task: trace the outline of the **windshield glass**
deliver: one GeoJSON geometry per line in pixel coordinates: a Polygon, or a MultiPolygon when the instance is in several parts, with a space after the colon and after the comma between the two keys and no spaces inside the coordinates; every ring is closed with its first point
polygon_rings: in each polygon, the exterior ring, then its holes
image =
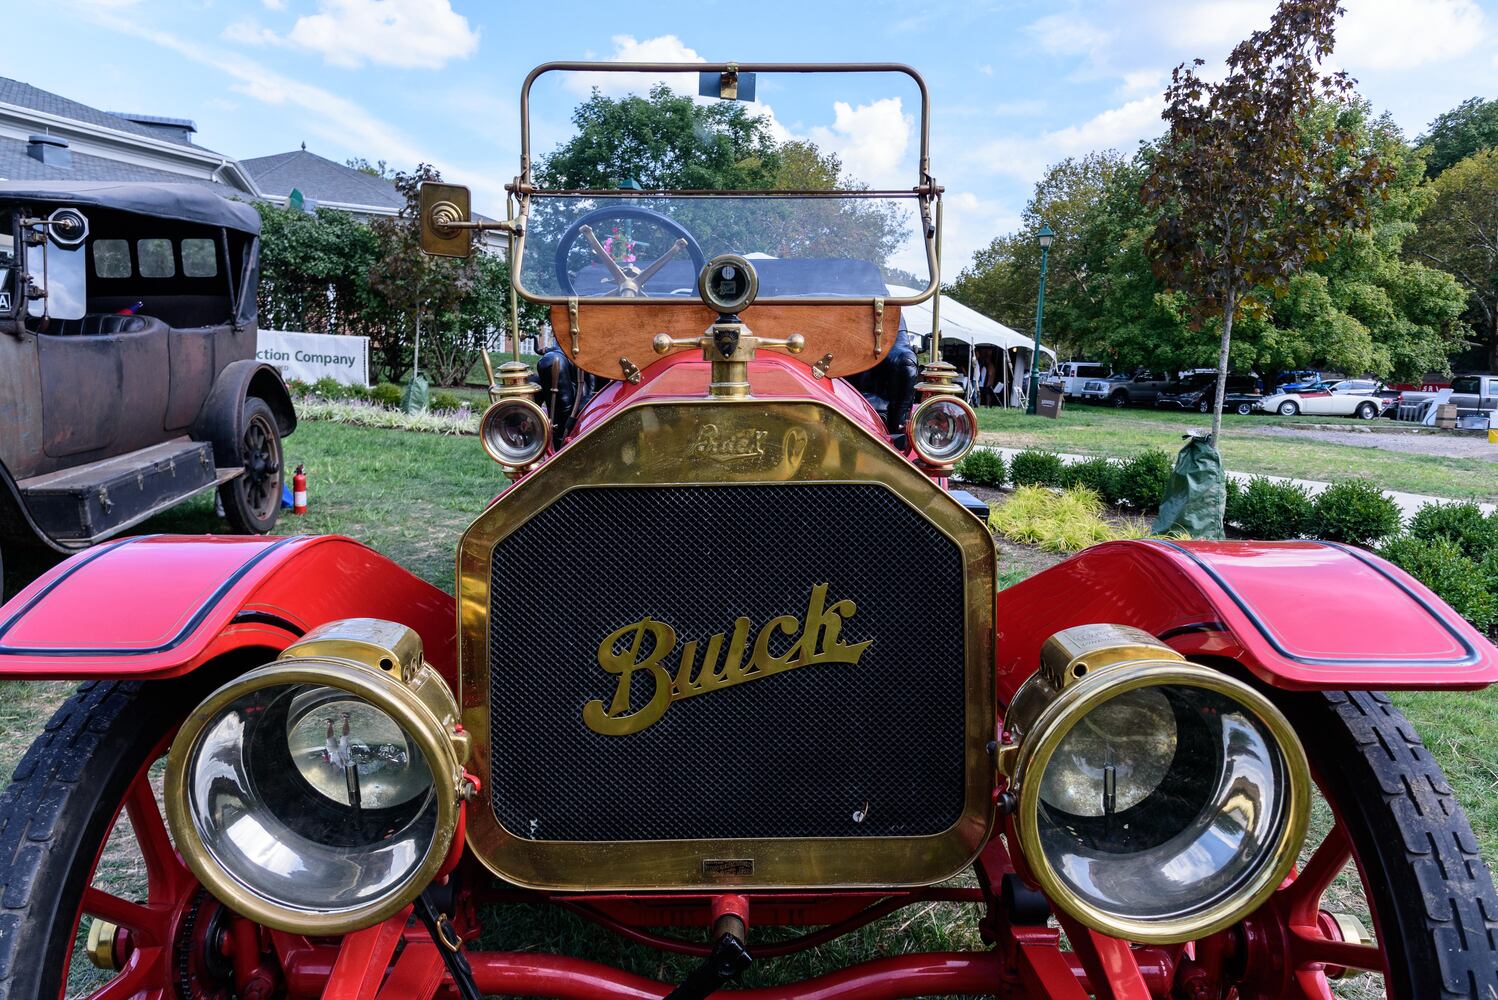
{"type": "Polygon", "coordinates": [[[555,299],[576,296],[697,298],[696,278],[706,260],[730,251],[753,260],[760,277],[759,298],[897,297],[930,287],[931,208],[923,202],[924,96],[915,78],[898,71],[821,73],[741,72],[736,79],[738,99],[721,99],[722,73],[660,70],[615,72],[598,66],[540,74],[528,93],[525,124],[534,188],[525,200],[527,220],[520,284],[531,295],[555,299]]]}

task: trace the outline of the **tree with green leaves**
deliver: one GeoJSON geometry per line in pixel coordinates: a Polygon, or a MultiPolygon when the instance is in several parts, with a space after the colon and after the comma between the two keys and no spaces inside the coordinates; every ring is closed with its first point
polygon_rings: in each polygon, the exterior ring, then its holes
{"type": "MultiPolygon", "coordinates": [[[[419,189],[422,182],[441,180],[439,172],[428,164],[420,164],[412,173],[397,172],[393,182],[407,203],[396,217],[376,219],[370,224],[380,251],[369,272],[370,288],[381,297],[392,320],[372,344],[385,371],[395,376],[419,363],[442,385],[462,384],[496,332],[508,332],[509,271],[507,262],[483,251],[462,259],[429,256],[420,250],[419,189]]],[[[521,326],[536,330],[544,316],[544,308],[522,301],[521,326]]]]}
{"type": "Polygon", "coordinates": [[[1469,293],[1469,313],[1476,342],[1483,347],[1488,371],[1498,371],[1498,149],[1486,149],[1464,158],[1443,171],[1433,184],[1434,201],[1411,244],[1413,253],[1455,276],[1469,293]]]}
{"type": "Polygon", "coordinates": [[[260,282],[257,291],[259,324],[265,328],[365,335],[373,335],[384,318],[382,304],[369,287],[368,274],[380,252],[375,233],[348,213],[321,208],[312,213],[259,201],[255,205],[261,216],[260,282]]]}
{"type": "Polygon", "coordinates": [[[1434,179],[1452,165],[1481,150],[1498,147],[1498,100],[1485,100],[1480,97],[1472,97],[1434,119],[1423,136],[1418,141],[1418,145],[1427,148],[1426,168],[1428,176],[1434,179]]]}
{"type": "MultiPolygon", "coordinates": [[[[1079,349],[1086,338],[1086,321],[1103,293],[1097,285],[1098,228],[1113,179],[1125,168],[1125,159],[1111,150],[1063,160],[1047,169],[1022,213],[1021,230],[998,237],[974,255],[973,261],[959,273],[949,290],[955,299],[1018,330],[1032,330],[1039,277],[1040,252],[1035,234],[1047,223],[1057,233],[1049,253],[1047,279],[1046,340],[1064,356],[1079,349]]],[[[1126,194],[1137,203],[1136,192],[1132,190],[1126,194]]]]}
{"type": "Polygon", "coordinates": [[[1225,79],[1214,82],[1200,75],[1201,59],[1176,67],[1165,95],[1168,132],[1155,155],[1142,191],[1144,203],[1160,215],[1147,243],[1156,273],[1167,290],[1181,292],[1193,323],[1219,323],[1218,373],[1211,441],[1218,440],[1234,320],[1241,314],[1260,314],[1267,305],[1264,297],[1282,293],[1307,264],[1325,259],[1340,238],[1368,223],[1370,202],[1390,181],[1388,169],[1375,157],[1356,157],[1357,135],[1335,124],[1315,135],[1302,127],[1319,102],[1343,103],[1351,96],[1353,83],[1345,73],[1322,73],[1322,61],[1331,54],[1337,17],[1343,12],[1335,0],[1282,0],[1267,29],[1256,31],[1229,54],[1225,79]]]}

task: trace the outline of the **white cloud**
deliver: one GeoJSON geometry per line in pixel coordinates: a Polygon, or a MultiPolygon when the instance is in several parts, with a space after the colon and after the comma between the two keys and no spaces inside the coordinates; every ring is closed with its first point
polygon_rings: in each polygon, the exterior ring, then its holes
{"type": "Polygon", "coordinates": [[[943,282],[949,282],[954,280],[976,251],[986,246],[998,235],[1018,230],[1023,223],[1017,208],[1000,199],[983,197],[971,191],[947,192],[943,197],[945,202],[943,213],[943,282]]]}
{"type": "Polygon", "coordinates": [[[1166,39],[1174,45],[1193,50],[1232,46],[1255,30],[1266,27],[1275,7],[1273,0],[1204,0],[1195,3],[1188,1],[1158,12],[1157,22],[1163,26],[1166,39]]]}
{"type": "Polygon", "coordinates": [[[277,11],[285,9],[286,4],[286,0],[262,0],[263,5],[268,9],[277,11]]]}
{"type": "Polygon", "coordinates": [[[1090,55],[1105,47],[1111,40],[1111,34],[1088,21],[1071,14],[1054,14],[1039,19],[1028,26],[1027,30],[1047,52],[1059,55],[1090,55]]]}
{"type": "Polygon", "coordinates": [[[1356,71],[1363,68],[1400,70],[1414,68],[1433,62],[1465,55],[1484,42],[1487,33],[1484,13],[1473,0],[1359,0],[1349,4],[1339,32],[1336,54],[1338,62],[1356,71]]]}
{"type": "Polygon", "coordinates": [[[228,41],[243,44],[255,45],[282,44],[282,39],[275,32],[262,26],[252,16],[236,20],[228,24],[221,33],[221,37],[228,41]]]}
{"type": "Polygon", "coordinates": [[[1028,181],[1038,179],[1047,166],[1068,157],[1112,148],[1128,152],[1139,140],[1153,137],[1165,129],[1159,118],[1163,99],[1158,95],[1148,95],[1107,110],[1079,124],[1046,133],[1037,137],[1017,136],[1002,137],[978,146],[973,154],[975,168],[1028,181]]]}
{"type": "MultiPolygon", "coordinates": [[[[595,88],[608,97],[620,97],[630,93],[645,94],[658,82],[664,81],[676,92],[696,94],[697,78],[691,74],[677,73],[660,75],[608,72],[572,72],[562,74],[561,84],[566,89],[585,98],[595,88]]],[[[622,34],[610,38],[615,50],[605,60],[615,62],[679,62],[683,63],[706,62],[706,58],[688,46],[676,35],[670,34],[639,40],[632,35],[622,34]]]]}
{"type": "Polygon", "coordinates": [[[882,99],[855,107],[845,102],[834,102],[834,119],[831,126],[817,126],[809,129],[809,138],[825,151],[835,152],[842,160],[845,170],[858,179],[878,188],[909,187],[917,182],[913,166],[907,159],[915,123],[913,116],[904,112],[901,97],[882,99]]]}
{"type": "Polygon", "coordinates": [[[318,13],[299,17],[285,37],[267,31],[243,32],[235,40],[261,43],[278,42],[321,54],[328,63],[345,68],[357,68],[367,62],[401,68],[440,68],[451,60],[469,57],[478,49],[478,33],[464,16],[453,11],[449,0],[320,0],[318,13]]]}

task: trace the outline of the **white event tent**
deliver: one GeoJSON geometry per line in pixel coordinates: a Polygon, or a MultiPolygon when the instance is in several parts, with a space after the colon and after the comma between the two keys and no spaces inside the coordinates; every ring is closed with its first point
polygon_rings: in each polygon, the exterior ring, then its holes
{"type": "MultiPolygon", "coordinates": [[[[980,346],[992,346],[998,348],[1007,370],[999,374],[1008,387],[1006,405],[1021,405],[1022,390],[1026,383],[1033,343],[1031,338],[945,295],[940,295],[940,326],[943,343],[960,342],[967,345],[968,375],[970,380],[976,377],[977,369],[973,349],[980,346]]],[[[902,308],[902,315],[907,329],[912,336],[928,337],[932,324],[933,299],[919,304],[902,308]]],[[[918,291],[898,286],[890,286],[891,295],[915,295],[918,291]]],[[[1055,361],[1055,351],[1042,345],[1041,352],[1055,361]]]]}

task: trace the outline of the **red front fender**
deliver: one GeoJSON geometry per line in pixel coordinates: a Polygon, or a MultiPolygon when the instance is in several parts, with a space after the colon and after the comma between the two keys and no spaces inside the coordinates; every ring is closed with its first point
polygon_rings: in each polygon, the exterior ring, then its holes
{"type": "Polygon", "coordinates": [[[455,681],[455,607],[453,599],[362,544],[340,536],[261,537],[148,536],[125,539],[88,550],[57,565],[0,608],[0,678],[71,679],[103,677],[145,679],[175,677],[233,650],[251,646],[281,649],[315,625],[345,617],[383,618],[406,624],[421,635],[427,658],[451,683],[455,681]]]}
{"type": "Polygon", "coordinates": [[[1108,622],[1140,627],[1185,654],[1224,656],[1239,660],[1266,684],[1293,690],[1333,689],[1480,688],[1498,680],[1498,650],[1434,594],[1399,568],[1362,550],[1324,542],[1200,542],[1134,541],[1099,545],[997,594],[997,667],[999,696],[1006,702],[1021,682],[1035,670],[1043,641],[1058,630],[1081,624],[1108,622]]]}

